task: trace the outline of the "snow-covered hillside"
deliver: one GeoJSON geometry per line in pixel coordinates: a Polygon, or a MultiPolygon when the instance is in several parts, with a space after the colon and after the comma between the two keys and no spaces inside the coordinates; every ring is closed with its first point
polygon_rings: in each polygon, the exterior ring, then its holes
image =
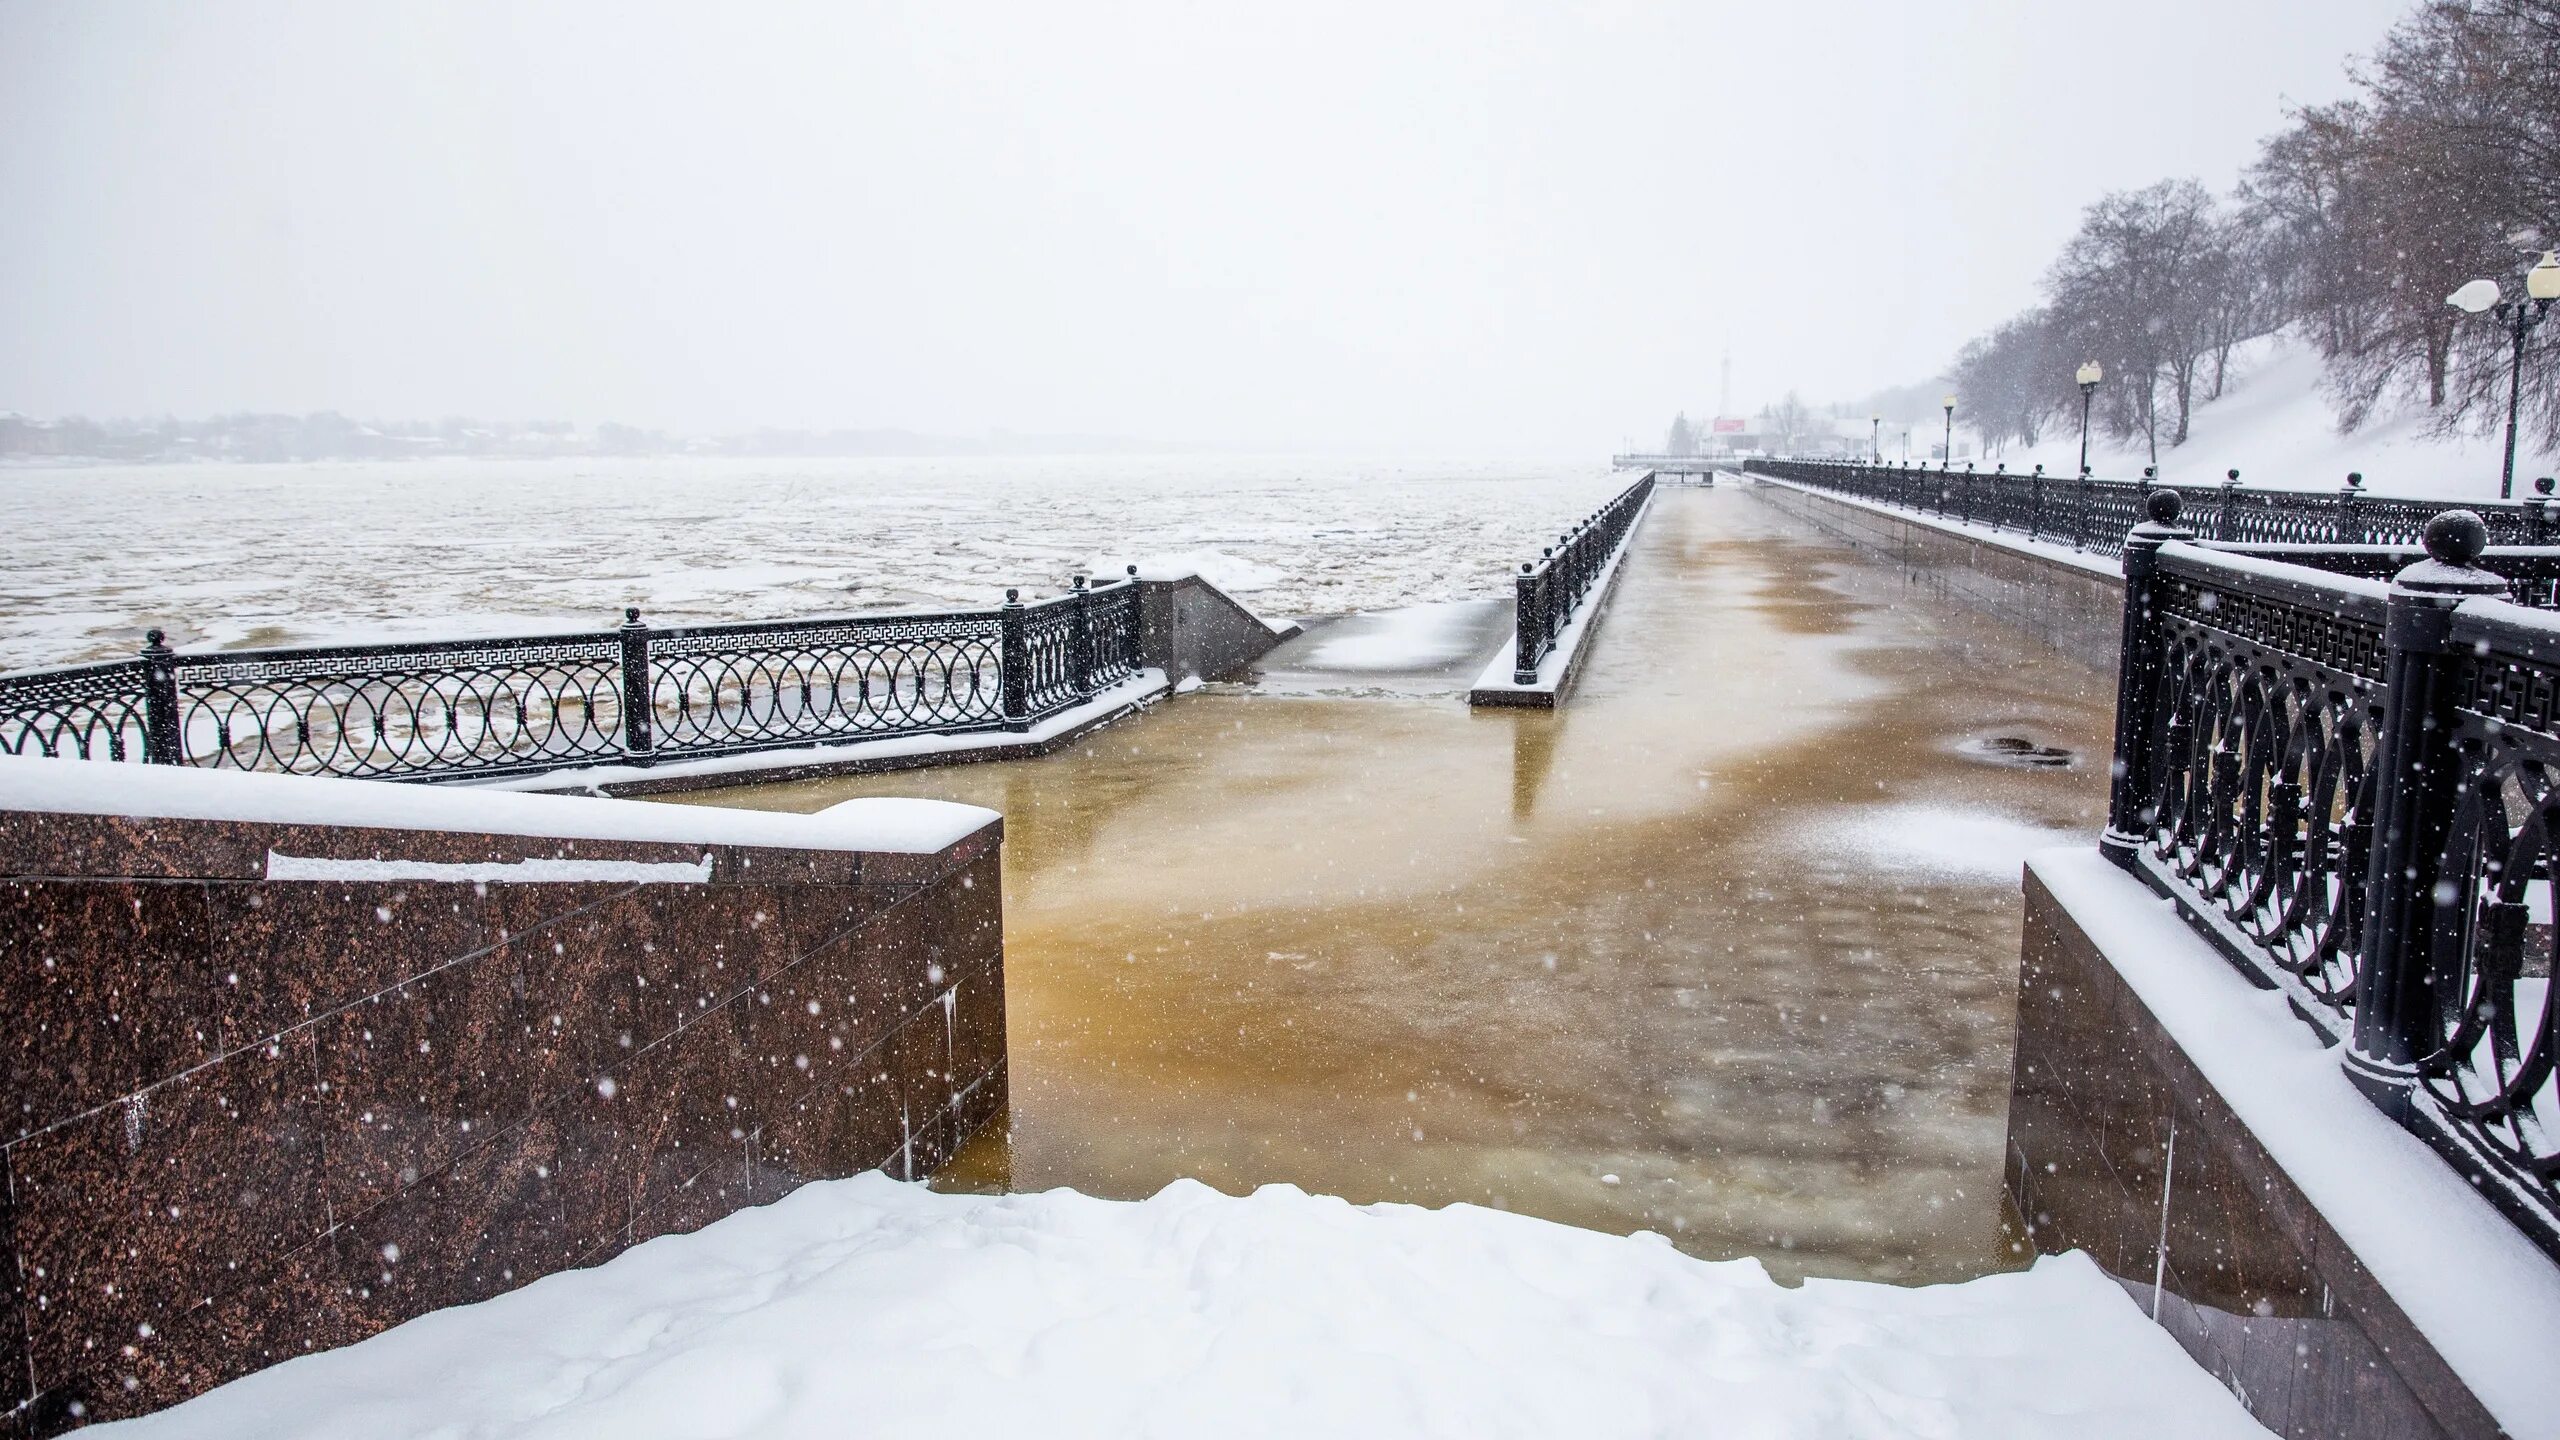
{"type": "MultiPolygon", "coordinates": [[[[2321,362],[2313,348],[2288,333],[2248,342],[2234,356],[2234,372],[2222,398],[2196,407],[2187,444],[2168,448],[2166,416],[2159,465],[2163,479],[2174,486],[2215,483],[2234,467],[2250,485],[2336,489],[2350,471],[2361,472],[2370,491],[2427,497],[2495,499],[2503,450],[2503,432],[2447,438],[2431,435],[2423,407],[2388,409],[2351,434],[2339,433],[2335,408],[2320,386],[2321,362]]],[[[2014,471],[2042,463],[2050,474],[2071,474],[2079,463],[2077,419],[2050,432],[2033,448],[2012,446],[1980,463],[2004,462],[2014,471]]],[[[2116,479],[2136,477],[2150,456],[2139,440],[2127,446],[2093,434],[2090,464],[2097,475],[2116,479]]],[[[2560,472],[2560,457],[2526,444],[2519,450],[2517,492],[2530,495],[2530,477],[2560,472]]]]}
{"type": "Polygon", "coordinates": [[[1139,1204],[1096,1200],[1068,1191],[994,1197],[940,1195],[873,1175],[813,1185],[689,1235],[657,1238],[597,1268],[554,1275],[487,1303],[433,1313],[353,1347],[290,1361],[158,1414],[95,1431],[122,1440],[429,1440],[611,1436],[621,1440],[804,1440],[855,1435],[1174,1436],[1480,1436],[2031,1437],[2245,1437],[2267,1433],[2083,1254],[2044,1258],[2030,1271],[1920,1289],[1819,1279],[1782,1289],[1752,1260],[1704,1263],[1652,1235],[1614,1236],[1472,1206],[1350,1205],[1279,1185],[1234,1198],[1186,1180],[1139,1204]]]}

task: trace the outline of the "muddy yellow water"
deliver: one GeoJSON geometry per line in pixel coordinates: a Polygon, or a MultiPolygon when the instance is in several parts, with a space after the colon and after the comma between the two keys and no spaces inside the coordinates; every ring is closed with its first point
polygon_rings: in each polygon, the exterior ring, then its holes
{"type": "Polygon", "coordinates": [[[2011,1264],[1999,1201],[2019,924],[2018,857],[2037,844],[2091,839],[2102,815],[2110,678],[2104,657],[2066,657],[1922,587],[1739,489],[1664,492],[1634,541],[1579,691],[1561,713],[1469,711],[1460,695],[1290,694],[1211,686],[1041,760],[714,792],[703,803],[809,810],[860,794],[934,795],[1004,811],[1011,1114],[964,1153],[940,1183],[1142,1196],[1184,1175],[1233,1191],[1278,1181],[1365,1201],[1486,1204],[1608,1230],[1654,1229],[1701,1256],[1760,1254],[1776,1272],[1930,1281],[2011,1264]],[[2015,741],[2077,757],[2073,765],[2018,764],[2015,741]]]}

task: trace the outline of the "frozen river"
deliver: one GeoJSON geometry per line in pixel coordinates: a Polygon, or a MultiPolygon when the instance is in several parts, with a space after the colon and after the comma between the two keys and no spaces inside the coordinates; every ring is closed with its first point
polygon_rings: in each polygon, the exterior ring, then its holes
{"type": "Polygon", "coordinates": [[[996,604],[1009,584],[1035,594],[1063,589],[1076,570],[1186,556],[1269,615],[1330,614],[1502,594],[1506,570],[1626,483],[1601,465],[1115,455],[1111,457],[804,460],[658,459],[0,468],[0,670],[129,655],[152,624],[183,645],[226,647],[382,637],[419,638],[608,627],[633,603],[663,624],[996,604]]]}

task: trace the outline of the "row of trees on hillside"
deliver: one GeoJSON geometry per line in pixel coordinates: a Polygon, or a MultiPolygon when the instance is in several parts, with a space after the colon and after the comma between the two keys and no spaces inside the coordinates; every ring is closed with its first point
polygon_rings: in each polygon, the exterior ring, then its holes
{"type": "MultiPolygon", "coordinates": [[[[2091,206],[2043,280],[2045,302],[1966,344],[1950,378],[1987,444],[2034,443],[2053,425],[2077,423],[2081,397],[2073,373],[2087,359],[2104,366],[2092,426],[2158,450],[2185,442],[2194,405],[2221,396],[2235,345],[2290,323],[2320,352],[2343,427],[2354,429],[2387,403],[2423,404],[2444,430],[2503,421],[2509,341],[2504,328],[2449,308],[2445,297],[2468,280],[2487,275],[2520,297],[2520,270],[2560,237],[2560,0],[2430,0],[2355,69],[2356,94],[2333,104],[2300,108],[2261,148],[2233,195],[2218,197],[2190,179],[2107,195],[2091,206]]],[[[2560,352],[2546,346],[2527,355],[2524,398],[2530,423],[2546,444],[2560,444],[2560,352]]]]}

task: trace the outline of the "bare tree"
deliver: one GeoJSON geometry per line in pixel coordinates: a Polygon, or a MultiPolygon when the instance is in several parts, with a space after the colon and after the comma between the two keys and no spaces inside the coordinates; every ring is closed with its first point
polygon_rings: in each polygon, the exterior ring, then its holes
{"type": "Polygon", "coordinates": [[[2364,343],[2368,277],[2379,268],[2368,252],[2374,240],[2363,220],[2375,202],[2367,193],[2372,179],[2364,159],[2371,116],[2364,104],[2353,100],[2295,111],[2288,127],[2262,142],[2258,159],[2245,174],[2240,191],[2241,220],[2251,234],[2268,306],[2275,315],[2300,318],[2325,358],[2342,355],[2364,343]]]}
{"type": "MultiPolygon", "coordinates": [[[[2401,287],[2389,295],[2400,341],[2350,368],[2347,377],[2377,395],[2413,364],[2423,369],[2428,403],[2445,429],[2472,423],[2493,427],[2503,415],[2510,345],[2502,327],[2465,319],[2443,305],[2443,296],[2468,279],[2485,276],[2511,280],[2523,261],[2560,231],[2560,0],[2440,0],[2422,7],[2393,31],[2362,77],[2374,100],[2372,151],[2384,188],[2373,221],[2402,263],[2401,287]]],[[[2551,398],[2560,363],[2547,348],[2527,355],[2527,393],[2545,439],[2560,437],[2560,406],[2551,398]]]]}
{"type": "Polygon", "coordinates": [[[2100,359],[2118,382],[2110,387],[2109,424],[2119,435],[2141,434],[2157,461],[2163,391],[2174,409],[2170,444],[2184,443],[2199,360],[2210,344],[2213,285],[2195,282],[2223,262],[2224,237],[2212,197],[2193,180],[2176,180],[2104,197],[2084,211],[2082,224],[2046,276],[2048,304],[2069,347],[2100,359]]]}
{"type": "Polygon", "coordinates": [[[2000,448],[2013,441],[2032,447],[2055,414],[2058,378],[2071,364],[2064,358],[2051,314],[2034,309],[2003,323],[1991,332],[1968,343],[1954,363],[1952,384],[1987,447],[2000,448]]]}
{"type": "Polygon", "coordinates": [[[1797,392],[1791,390],[1767,411],[1771,432],[1777,443],[1772,448],[1784,451],[1793,449],[1798,439],[1812,431],[1815,415],[1797,392]]]}

